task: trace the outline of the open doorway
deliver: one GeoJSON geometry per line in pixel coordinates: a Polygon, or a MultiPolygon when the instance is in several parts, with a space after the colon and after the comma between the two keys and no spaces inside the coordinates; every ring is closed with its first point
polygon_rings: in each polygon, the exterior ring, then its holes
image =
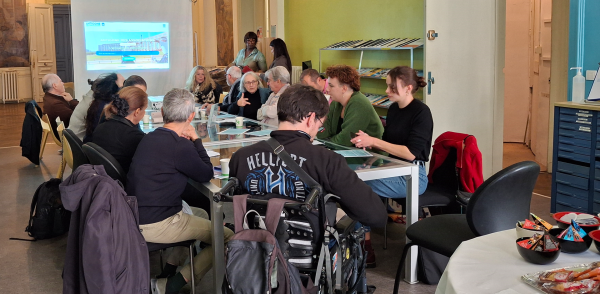
{"type": "Polygon", "coordinates": [[[533,160],[539,163],[542,171],[548,171],[548,156],[550,97],[551,37],[552,0],[506,0],[506,44],[505,67],[504,136],[504,157],[505,161],[517,158],[527,160],[533,160]]]}

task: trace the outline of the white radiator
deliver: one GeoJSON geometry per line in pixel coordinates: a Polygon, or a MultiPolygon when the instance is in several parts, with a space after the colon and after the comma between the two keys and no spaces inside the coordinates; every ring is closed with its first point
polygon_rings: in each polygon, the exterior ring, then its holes
{"type": "Polygon", "coordinates": [[[292,66],[291,81],[291,83],[292,85],[298,83],[300,80],[300,76],[302,72],[302,67],[300,66],[292,66]]]}
{"type": "Polygon", "coordinates": [[[1,73],[0,77],[2,86],[2,98],[4,104],[7,101],[13,101],[18,102],[17,89],[17,73],[14,71],[6,71],[1,73]]]}

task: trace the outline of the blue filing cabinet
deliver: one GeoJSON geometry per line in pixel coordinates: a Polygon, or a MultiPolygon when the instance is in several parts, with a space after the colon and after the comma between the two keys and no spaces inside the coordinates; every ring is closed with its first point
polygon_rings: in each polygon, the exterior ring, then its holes
{"type": "Polygon", "coordinates": [[[569,102],[555,103],[553,153],[552,194],[551,211],[575,211],[593,213],[600,213],[600,126],[600,106],[581,104],[569,102]]]}

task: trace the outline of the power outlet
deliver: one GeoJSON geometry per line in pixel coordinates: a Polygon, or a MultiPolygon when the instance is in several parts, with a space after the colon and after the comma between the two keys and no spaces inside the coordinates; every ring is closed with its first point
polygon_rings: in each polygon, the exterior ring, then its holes
{"type": "Polygon", "coordinates": [[[594,80],[597,73],[597,71],[595,70],[586,70],[586,80],[590,81],[594,80]]]}

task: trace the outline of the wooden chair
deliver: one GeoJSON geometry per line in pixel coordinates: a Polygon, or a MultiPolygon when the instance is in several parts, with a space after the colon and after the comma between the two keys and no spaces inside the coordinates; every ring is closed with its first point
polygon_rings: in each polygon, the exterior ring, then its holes
{"type": "MultiPolygon", "coordinates": [[[[40,122],[42,126],[42,130],[43,130],[39,157],[41,161],[45,148],[45,147],[47,140],[49,134],[53,132],[48,119],[47,115],[42,116],[44,117],[40,117],[40,122]]],[[[39,113],[38,116],[39,118],[39,113]]]]}

